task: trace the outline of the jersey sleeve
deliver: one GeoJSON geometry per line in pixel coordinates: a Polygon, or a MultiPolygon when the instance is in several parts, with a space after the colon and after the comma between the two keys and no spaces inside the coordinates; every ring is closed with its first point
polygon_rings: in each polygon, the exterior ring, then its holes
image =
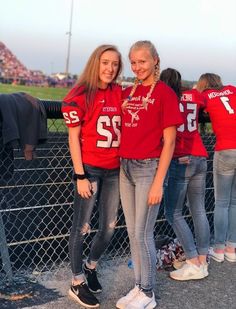
{"type": "Polygon", "coordinates": [[[193,101],[194,101],[198,104],[198,108],[201,109],[205,109],[206,105],[205,100],[203,94],[198,91],[199,90],[193,89],[192,90],[192,91],[194,95],[193,101]]]}
{"type": "Polygon", "coordinates": [[[81,125],[81,123],[83,120],[85,115],[84,100],[83,96],[77,96],[79,97],[74,97],[71,101],[65,100],[62,103],[62,108],[61,110],[67,127],[75,127],[79,125],[81,125]]]}
{"type": "Polygon", "coordinates": [[[180,112],[179,107],[179,102],[177,97],[173,90],[170,87],[166,86],[167,88],[162,92],[163,98],[162,96],[163,116],[163,129],[172,126],[178,126],[182,124],[183,122],[183,118],[180,112]]]}

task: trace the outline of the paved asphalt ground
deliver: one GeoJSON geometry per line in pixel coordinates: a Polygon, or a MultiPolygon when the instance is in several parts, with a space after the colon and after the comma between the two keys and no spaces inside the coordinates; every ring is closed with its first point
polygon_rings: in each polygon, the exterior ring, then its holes
{"type": "MultiPolygon", "coordinates": [[[[226,261],[222,263],[211,261],[209,268],[209,277],[202,280],[189,281],[183,282],[174,281],[168,277],[168,271],[162,270],[157,272],[157,285],[155,288],[155,293],[157,297],[158,305],[156,308],[161,309],[236,309],[236,263],[231,263],[226,261]]],[[[82,308],[67,297],[67,293],[70,282],[70,269],[64,268],[54,273],[50,272],[40,276],[34,285],[32,297],[24,300],[14,302],[0,299],[0,309],[80,309],[82,308]]],[[[118,265],[113,262],[103,262],[99,271],[100,280],[103,286],[103,292],[97,296],[101,303],[100,309],[115,309],[115,304],[118,299],[129,291],[133,286],[133,270],[128,268],[126,262],[120,262],[118,265]]]]}

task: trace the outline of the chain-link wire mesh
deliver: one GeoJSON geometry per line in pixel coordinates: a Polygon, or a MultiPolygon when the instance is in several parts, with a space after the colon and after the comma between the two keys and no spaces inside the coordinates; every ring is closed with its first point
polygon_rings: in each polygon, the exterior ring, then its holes
{"type": "MultiPolygon", "coordinates": [[[[0,250],[1,254],[0,267],[0,283],[12,278],[12,274],[24,271],[41,271],[55,269],[60,264],[69,262],[68,247],[68,240],[72,222],[74,189],[72,181],[72,165],[69,152],[67,130],[62,119],[48,119],[48,126],[49,130],[47,143],[37,147],[36,153],[37,157],[31,161],[26,161],[21,151],[15,149],[13,154],[7,150],[3,149],[5,161],[1,168],[2,176],[0,180],[0,250]],[[14,169],[13,178],[11,175],[14,169]]],[[[115,259],[118,263],[120,258],[129,257],[129,244],[123,212],[120,207],[118,214],[118,219],[115,233],[105,254],[105,259],[115,259]]],[[[213,225],[213,211],[214,203],[212,173],[212,167],[213,147],[215,142],[213,134],[204,134],[203,139],[209,153],[206,194],[206,209],[212,233],[213,225]]],[[[162,235],[175,236],[165,219],[162,204],[155,227],[155,237],[162,235]]],[[[95,205],[91,221],[92,232],[85,239],[84,252],[87,256],[92,238],[98,226],[98,213],[95,205]]],[[[191,217],[186,205],[184,212],[188,222],[192,225],[191,217]]]]}

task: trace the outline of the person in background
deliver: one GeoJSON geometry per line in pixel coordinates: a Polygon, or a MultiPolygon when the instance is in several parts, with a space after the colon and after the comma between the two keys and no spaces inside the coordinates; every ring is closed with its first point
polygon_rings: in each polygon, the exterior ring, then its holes
{"type": "Polygon", "coordinates": [[[205,192],[207,165],[207,152],[203,144],[198,128],[198,118],[199,110],[204,108],[203,98],[196,89],[186,90],[182,92],[181,75],[176,69],[169,68],[161,72],[160,79],[163,81],[175,91],[179,99],[179,107],[184,120],[183,124],[177,128],[177,133],[174,154],[169,168],[168,179],[168,185],[165,191],[165,214],[183,248],[186,257],[186,261],[180,269],[170,272],[170,278],[180,281],[205,278],[208,274],[208,265],[206,260],[209,248],[210,234],[209,225],[205,209],[205,192]],[[183,211],[186,199],[193,221],[196,243],[192,232],[183,215],[183,211]]]}
{"type": "Polygon", "coordinates": [[[236,262],[236,254],[235,250],[236,246],[236,87],[230,85],[224,86],[219,75],[211,73],[206,73],[200,76],[197,84],[197,88],[203,95],[205,100],[206,106],[205,110],[209,115],[212,125],[213,132],[215,132],[216,140],[213,164],[214,193],[215,197],[214,222],[214,248],[211,247],[210,254],[213,259],[218,262],[223,262],[225,258],[228,262],[236,262]]]}
{"type": "Polygon", "coordinates": [[[149,41],[138,41],[131,46],[129,53],[131,68],[136,76],[136,80],[133,87],[129,87],[124,90],[122,107],[123,111],[122,120],[122,130],[120,150],[121,162],[120,183],[121,201],[124,213],[129,237],[132,260],[134,268],[135,286],[128,294],[117,301],[116,307],[120,309],[134,309],[155,308],[156,304],[153,288],[156,277],[156,251],[154,241],[154,227],[163,193],[163,184],[172,156],[175,144],[176,128],[182,121],[178,106],[177,97],[172,89],[159,80],[160,64],[159,56],[154,45],[149,41]]]}
{"type": "Polygon", "coordinates": [[[116,222],[118,208],[120,204],[119,189],[119,170],[120,162],[118,154],[118,149],[120,141],[121,115],[121,87],[114,83],[121,71],[122,67],[121,55],[114,45],[101,45],[94,50],[89,59],[85,68],[76,85],[63,100],[62,111],[66,124],[69,130],[69,147],[73,165],[74,173],[73,177],[75,184],[74,210],[72,228],[69,241],[69,251],[73,276],[69,296],[81,305],[87,308],[99,308],[99,302],[93,293],[98,293],[102,291],[102,287],[98,280],[96,269],[98,261],[108,244],[113,234],[116,222]],[[99,227],[93,241],[89,255],[85,263],[82,262],[83,252],[83,243],[85,235],[90,232],[90,218],[96,202],[99,213],[99,227]]]}

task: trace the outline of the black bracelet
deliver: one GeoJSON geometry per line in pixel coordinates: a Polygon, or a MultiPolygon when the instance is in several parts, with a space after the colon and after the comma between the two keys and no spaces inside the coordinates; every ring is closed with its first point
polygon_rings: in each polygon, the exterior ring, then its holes
{"type": "Polygon", "coordinates": [[[83,180],[87,178],[86,174],[78,174],[74,173],[73,175],[73,179],[74,181],[79,180],[83,180]]]}

